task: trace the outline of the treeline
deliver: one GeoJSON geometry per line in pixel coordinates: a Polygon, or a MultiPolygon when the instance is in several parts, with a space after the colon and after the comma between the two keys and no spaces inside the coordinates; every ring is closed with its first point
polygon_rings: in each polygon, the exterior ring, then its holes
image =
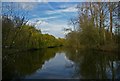
{"type": "Polygon", "coordinates": [[[12,18],[9,16],[3,15],[2,18],[2,48],[8,48],[23,49],[37,49],[42,48],[53,47],[62,46],[64,42],[64,39],[60,38],[55,38],[54,36],[47,34],[43,34],[42,35],[41,30],[36,29],[34,26],[26,25],[26,22],[23,16],[22,18],[14,16],[12,18]]]}
{"type": "Polygon", "coordinates": [[[78,5],[77,7],[78,11],[78,15],[77,18],[72,18],[70,21],[71,25],[72,23],[74,27],[74,30],[70,29],[66,29],[66,31],[70,31],[71,32],[66,35],[67,45],[67,46],[72,47],[78,48],[80,47],[95,48],[99,48],[104,50],[105,49],[110,50],[119,48],[120,44],[120,25],[119,18],[120,20],[119,5],[120,5],[119,2],[114,2],[116,3],[110,2],[105,3],[101,2],[96,2],[92,3],[88,2],[90,3],[83,3],[78,5]]]}

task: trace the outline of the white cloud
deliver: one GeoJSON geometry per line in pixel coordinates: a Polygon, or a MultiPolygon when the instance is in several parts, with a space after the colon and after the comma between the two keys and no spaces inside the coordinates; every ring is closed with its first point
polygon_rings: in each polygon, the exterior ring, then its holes
{"type": "Polygon", "coordinates": [[[53,16],[49,17],[41,18],[43,20],[54,19],[59,17],[61,16],[53,16]]]}
{"type": "Polygon", "coordinates": [[[49,17],[40,18],[36,18],[30,19],[27,23],[27,24],[32,25],[38,26],[39,25],[42,23],[43,24],[48,24],[44,21],[52,19],[59,18],[61,16],[51,16],[49,17]]]}
{"type": "Polygon", "coordinates": [[[34,18],[29,21],[31,21],[44,20],[54,19],[59,17],[61,16],[50,16],[50,17],[38,18],[34,18]]]}
{"type": "Polygon", "coordinates": [[[34,14],[31,16],[36,17],[39,15],[34,14]]]}
{"type": "Polygon", "coordinates": [[[2,2],[36,2],[38,0],[2,0],[2,2]]]}
{"type": "Polygon", "coordinates": [[[35,3],[25,2],[20,2],[22,3],[18,3],[20,7],[21,8],[25,10],[31,10],[39,3],[35,3]]]}
{"type": "Polygon", "coordinates": [[[61,8],[65,8],[72,7],[76,7],[78,3],[74,4],[63,3],[63,4],[58,7],[61,8]]]}
{"type": "Polygon", "coordinates": [[[119,0],[0,0],[3,2],[119,2],[119,0]]]}
{"type": "Polygon", "coordinates": [[[47,14],[53,14],[58,13],[71,12],[77,12],[76,6],[78,5],[72,5],[72,6],[65,8],[67,6],[60,6],[65,9],[53,10],[46,11],[47,14]]]}
{"type": "Polygon", "coordinates": [[[14,11],[18,10],[22,10],[20,9],[25,10],[31,10],[36,7],[38,3],[34,3],[26,2],[18,2],[16,3],[10,2],[8,3],[3,3],[2,8],[4,8],[4,12],[6,10],[13,9],[14,11]]]}
{"type": "Polygon", "coordinates": [[[32,25],[34,25],[37,29],[41,29],[42,33],[47,33],[55,36],[56,37],[64,37],[65,35],[64,28],[68,28],[67,21],[62,21],[62,22],[57,19],[60,19],[58,18],[62,16],[59,15],[57,16],[53,16],[41,18],[34,18],[30,20],[29,20],[27,24],[32,25]]]}
{"type": "Polygon", "coordinates": [[[50,22],[44,21],[40,21],[34,26],[38,29],[42,29],[41,30],[43,34],[47,33],[55,36],[56,37],[64,37],[65,34],[63,29],[68,27],[66,23],[56,22],[50,22]]]}
{"type": "Polygon", "coordinates": [[[51,2],[67,2],[71,0],[2,0],[2,2],[46,2],[44,3],[51,2]]]}

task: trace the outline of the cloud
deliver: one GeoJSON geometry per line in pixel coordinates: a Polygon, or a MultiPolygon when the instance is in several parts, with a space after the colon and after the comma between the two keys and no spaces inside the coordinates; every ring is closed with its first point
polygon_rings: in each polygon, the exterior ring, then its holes
{"type": "Polygon", "coordinates": [[[119,0],[0,0],[3,2],[119,2],[119,0]]]}
{"type": "Polygon", "coordinates": [[[59,17],[61,16],[53,16],[49,17],[41,18],[43,20],[54,19],[59,17]]]}
{"type": "Polygon", "coordinates": [[[34,9],[37,5],[39,3],[35,3],[25,2],[11,2],[5,3],[5,1],[2,5],[2,9],[3,7],[5,12],[5,10],[13,9],[11,10],[16,11],[19,10],[17,11],[22,10],[30,10],[34,9]]]}
{"type": "Polygon", "coordinates": [[[51,2],[67,2],[71,0],[2,0],[2,2],[46,2],[44,3],[51,2]]]}
{"type": "Polygon", "coordinates": [[[20,7],[21,8],[25,10],[31,10],[36,7],[38,3],[34,3],[26,2],[28,3],[24,2],[20,2],[22,3],[18,3],[20,7]]]}
{"type": "MultiPolygon", "coordinates": [[[[33,19],[31,21],[28,21],[28,23],[27,24],[29,24],[29,25],[34,25],[37,29],[41,29],[42,33],[45,34],[45,33],[48,33],[48,34],[54,35],[55,37],[64,37],[65,34],[64,34],[64,30],[63,29],[68,27],[67,24],[65,22],[63,23],[63,22],[56,21],[54,22],[54,21],[45,21],[45,20],[43,21],[43,20],[40,20],[36,23],[35,20],[40,18],[33,19]]],[[[43,18],[44,19],[56,18],[56,17],[48,17],[48,18],[43,18]]],[[[41,18],[40,19],[41,19],[41,18]]]]}
{"type": "Polygon", "coordinates": [[[53,23],[49,22],[51,23],[46,22],[45,23],[38,26],[36,27],[39,29],[41,29],[42,33],[46,33],[54,35],[56,37],[64,37],[64,33],[63,28],[66,28],[67,27],[66,23],[62,23],[56,22],[53,23]]]}
{"type": "Polygon", "coordinates": [[[66,8],[71,7],[76,7],[78,3],[68,3],[70,4],[66,3],[62,3],[64,4],[59,5],[59,8],[64,8],[62,9],[66,8]]]}
{"type": "Polygon", "coordinates": [[[52,14],[59,13],[72,12],[77,12],[76,6],[78,5],[73,5],[66,8],[67,7],[63,5],[63,6],[60,7],[64,9],[54,10],[49,10],[45,12],[48,14],[52,14]]]}
{"type": "Polygon", "coordinates": [[[35,2],[39,0],[37,0],[2,0],[2,2],[35,2]]]}
{"type": "Polygon", "coordinates": [[[49,16],[51,17],[38,18],[33,18],[28,21],[27,24],[32,25],[36,25],[34,24],[38,25],[42,23],[45,23],[46,20],[55,19],[61,17],[59,16],[49,16]]]}

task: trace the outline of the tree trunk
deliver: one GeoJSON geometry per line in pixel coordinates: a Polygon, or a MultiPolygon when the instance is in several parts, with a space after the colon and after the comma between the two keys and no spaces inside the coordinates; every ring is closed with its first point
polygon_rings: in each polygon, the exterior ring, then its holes
{"type": "Polygon", "coordinates": [[[111,40],[112,38],[112,31],[113,25],[112,27],[113,23],[112,25],[113,20],[112,17],[112,6],[109,2],[109,6],[110,18],[110,28],[111,40]]]}

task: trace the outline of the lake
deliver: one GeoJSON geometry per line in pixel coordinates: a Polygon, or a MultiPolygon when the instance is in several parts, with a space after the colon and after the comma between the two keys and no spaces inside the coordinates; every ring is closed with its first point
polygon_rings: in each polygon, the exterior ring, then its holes
{"type": "Polygon", "coordinates": [[[49,49],[44,49],[33,51],[28,51],[10,54],[4,54],[4,52],[3,51],[2,66],[2,78],[5,79],[15,80],[16,79],[120,79],[120,56],[118,53],[104,52],[92,50],[82,50],[63,48],[47,48],[49,49]]]}

